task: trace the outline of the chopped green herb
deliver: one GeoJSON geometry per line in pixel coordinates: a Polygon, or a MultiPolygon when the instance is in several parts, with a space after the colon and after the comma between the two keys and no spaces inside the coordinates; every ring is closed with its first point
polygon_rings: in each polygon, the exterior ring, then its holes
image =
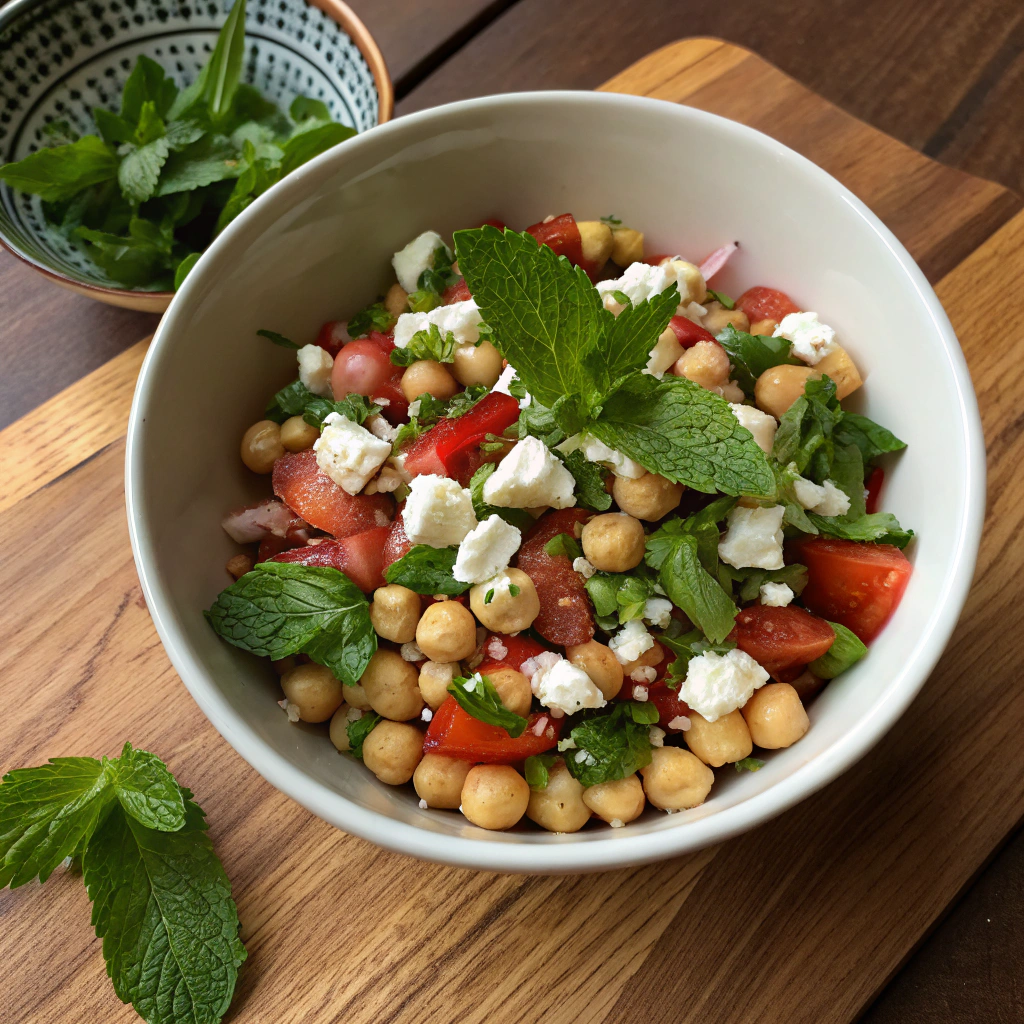
{"type": "Polygon", "coordinates": [[[486,592],[484,600],[484,605],[489,605],[492,601],[496,591],[492,588],[486,592]]]}
{"type": "Polygon", "coordinates": [[[689,663],[692,658],[711,652],[722,655],[735,648],[736,644],[730,641],[714,643],[709,640],[697,629],[675,637],[670,637],[664,634],[658,637],[659,641],[678,656],[670,665],[665,680],[667,686],[672,689],[677,688],[681,682],[685,680],[689,663]]]}
{"type": "Polygon", "coordinates": [[[385,569],[384,575],[387,583],[401,585],[419,594],[457,596],[468,590],[470,585],[455,580],[453,573],[457,552],[456,548],[435,548],[425,545],[417,545],[385,569]]]}
{"type": "Polygon", "coordinates": [[[347,329],[350,337],[354,339],[364,337],[374,330],[383,333],[389,332],[397,320],[388,311],[381,302],[377,302],[358,312],[349,319],[347,329]]]}
{"type": "Polygon", "coordinates": [[[579,449],[566,453],[555,450],[554,453],[572,474],[575,481],[574,489],[579,507],[598,512],[605,511],[611,507],[612,498],[605,486],[605,482],[608,472],[604,467],[587,459],[579,449]]]}
{"type": "Polygon", "coordinates": [[[616,227],[621,226],[622,222],[621,220],[613,215],[608,215],[600,218],[601,222],[606,224],[611,227],[616,227]]]}
{"type": "Polygon", "coordinates": [[[867,652],[867,647],[852,631],[839,623],[828,622],[837,636],[832,646],[826,653],[808,665],[808,669],[819,678],[826,679],[834,678],[863,658],[867,652]]]}
{"type": "Polygon", "coordinates": [[[514,584],[509,584],[508,590],[511,597],[517,597],[521,593],[521,589],[518,585],[514,584]]]}
{"type": "Polygon", "coordinates": [[[448,330],[443,336],[436,324],[430,324],[428,328],[415,333],[405,347],[395,347],[390,354],[391,361],[394,365],[406,367],[417,361],[424,360],[431,360],[441,363],[450,363],[454,361],[454,355],[457,344],[454,334],[448,330]]]}
{"type": "Polygon", "coordinates": [[[382,716],[372,711],[364,711],[360,717],[348,723],[346,727],[346,732],[349,743],[349,753],[361,760],[363,756],[363,744],[368,735],[382,720],[382,716]]]}
{"type": "Polygon", "coordinates": [[[524,763],[524,775],[528,784],[532,790],[542,790],[547,787],[549,779],[549,771],[556,761],[556,754],[540,754],[527,757],[524,763]]]}
{"type": "Polygon", "coordinates": [[[784,338],[767,335],[753,335],[739,330],[730,324],[715,337],[728,354],[733,367],[733,377],[748,397],[753,396],[756,382],[762,373],[778,364],[802,365],[801,360],[791,355],[791,342],[784,338]]]}
{"type": "Polygon", "coordinates": [[[711,299],[718,302],[725,308],[731,311],[735,309],[735,301],[724,293],[713,290],[709,288],[706,295],[711,299]]]}
{"type": "Polygon", "coordinates": [[[256,334],[269,340],[274,344],[280,347],[297,350],[300,346],[296,343],[283,335],[277,332],[265,329],[259,329],[256,334]]]}
{"type": "Polygon", "coordinates": [[[623,306],[627,307],[632,306],[632,300],[625,293],[620,290],[613,290],[611,293],[616,302],[623,306]]]}
{"type": "Polygon", "coordinates": [[[765,765],[766,761],[753,757],[747,757],[735,762],[734,766],[737,772],[741,772],[745,771],[756,772],[765,765]]]}
{"type": "Polygon", "coordinates": [[[570,732],[576,747],[575,752],[567,752],[566,765],[570,773],[585,787],[626,778],[651,762],[650,726],[658,721],[658,709],[653,704],[625,701],[616,703],[608,712],[602,711],[586,718],[570,732]]]}
{"type": "Polygon", "coordinates": [[[549,540],[544,547],[545,553],[552,557],[565,556],[572,560],[583,556],[578,540],[566,533],[560,533],[549,540]]]}
{"type": "Polygon", "coordinates": [[[513,738],[519,737],[525,730],[528,723],[527,719],[510,711],[504,706],[496,689],[487,676],[477,673],[468,678],[458,676],[448,685],[448,691],[466,712],[480,721],[502,728],[513,738]]]}

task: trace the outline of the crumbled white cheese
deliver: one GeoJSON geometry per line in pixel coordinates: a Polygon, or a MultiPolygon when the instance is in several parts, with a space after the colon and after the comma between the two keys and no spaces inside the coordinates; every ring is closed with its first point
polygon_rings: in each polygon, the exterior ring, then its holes
{"type": "Polygon", "coordinates": [[[393,256],[392,263],[399,283],[406,292],[413,292],[417,290],[419,277],[426,270],[432,268],[434,251],[443,247],[450,256],[451,252],[438,233],[428,230],[419,235],[393,256]]]}
{"type": "Polygon", "coordinates": [[[346,721],[350,724],[361,719],[364,713],[361,709],[355,708],[349,708],[346,714],[346,721]]]}
{"type": "Polygon", "coordinates": [[[421,798],[418,804],[419,808],[424,810],[428,809],[429,806],[426,800],[421,798]]]}
{"type": "Polygon", "coordinates": [[[634,682],[642,684],[648,684],[655,681],[657,674],[657,669],[652,666],[639,666],[630,673],[630,679],[634,682]]]}
{"type": "MultiPolygon", "coordinates": [[[[516,375],[516,371],[514,367],[509,364],[505,366],[497,381],[490,391],[493,393],[499,393],[511,396],[510,386],[512,380],[516,375]]],[[[519,400],[520,409],[524,409],[531,403],[531,397],[529,393],[525,393],[523,398],[519,400]]]]}
{"type": "Polygon", "coordinates": [[[656,726],[651,726],[649,732],[649,741],[652,747],[660,747],[664,746],[664,741],[666,734],[664,730],[656,726]]]}
{"type": "Polygon", "coordinates": [[[711,651],[691,659],[688,665],[686,678],[680,687],[679,696],[692,709],[711,722],[745,705],[756,689],[768,681],[769,673],[748,654],[736,648],[721,656],[711,651]]]}
{"type": "Polygon", "coordinates": [[[417,398],[408,405],[407,413],[410,418],[419,416],[421,408],[421,399],[417,398]]]}
{"type": "Polygon", "coordinates": [[[843,516],[850,510],[850,498],[830,480],[826,480],[822,486],[799,475],[792,483],[794,496],[802,507],[814,513],[826,516],[843,516]]]}
{"type": "Polygon", "coordinates": [[[478,327],[481,320],[481,315],[474,300],[470,299],[436,307],[428,312],[416,312],[404,313],[399,316],[394,329],[394,342],[397,348],[405,348],[417,331],[428,330],[431,325],[436,325],[443,337],[450,331],[459,345],[476,343],[479,339],[478,327]]]}
{"type": "Polygon", "coordinates": [[[777,428],[777,422],[773,416],[753,406],[736,403],[730,403],[730,408],[740,424],[749,430],[758,446],[767,454],[771,453],[777,428]]]}
{"type": "Polygon", "coordinates": [[[811,366],[815,365],[836,348],[835,333],[831,327],[820,322],[816,312],[803,311],[786,315],[776,328],[773,336],[782,337],[790,341],[792,354],[811,366]]]}
{"type": "Polygon", "coordinates": [[[460,582],[474,584],[483,583],[507,568],[512,557],[519,548],[521,541],[520,531],[495,514],[482,521],[461,541],[453,571],[454,578],[460,582]]]}
{"type": "Polygon", "coordinates": [[[563,658],[557,656],[554,663],[536,669],[530,681],[532,691],[542,705],[569,715],[585,708],[601,708],[607,703],[601,691],[585,671],[563,658]]]}
{"type": "Polygon", "coordinates": [[[671,614],[673,606],[672,602],[664,598],[652,597],[645,602],[642,618],[657,628],[667,628],[671,620],[671,614]]]}
{"type": "Polygon", "coordinates": [[[398,433],[398,429],[394,427],[380,414],[374,414],[366,418],[365,426],[372,434],[380,439],[385,441],[392,445],[398,433]]]}
{"type": "Polygon", "coordinates": [[[441,548],[459,544],[477,524],[470,491],[460,486],[457,481],[433,474],[424,474],[414,478],[410,485],[410,492],[402,512],[404,529],[411,543],[441,548]]]}
{"type": "Polygon", "coordinates": [[[496,661],[502,661],[508,654],[508,649],[497,635],[493,635],[486,644],[486,652],[488,656],[496,661]]]}
{"type": "Polygon", "coordinates": [[[795,597],[793,590],[786,583],[778,583],[768,582],[760,586],[759,592],[761,605],[773,607],[784,607],[789,605],[795,597]]]}
{"type": "Polygon", "coordinates": [[[672,729],[682,731],[687,731],[691,726],[690,718],[680,715],[673,718],[666,724],[672,729]]]}
{"type": "Polygon", "coordinates": [[[720,558],[735,568],[753,567],[767,569],[778,569],[783,567],[783,538],[782,521],[785,511],[783,506],[779,505],[766,508],[749,508],[737,505],[727,516],[727,532],[717,545],[720,558]]]}
{"type": "Polygon", "coordinates": [[[642,702],[646,702],[649,696],[649,692],[646,686],[637,684],[632,688],[632,697],[635,701],[642,702]]]}
{"type": "Polygon", "coordinates": [[[529,436],[518,442],[502,460],[483,486],[483,500],[498,507],[529,508],[544,506],[564,508],[577,504],[574,492],[575,480],[570,472],[554,454],[537,437],[529,436]]]}
{"type": "Polygon", "coordinates": [[[425,707],[421,712],[420,716],[421,720],[428,723],[432,721],[433,715],[433,711],[429,707],[425,707]]]}
{"type": "Polygon", "coordinates": [[[609,825],[613,828],[620,828],[624,827],[625,823],[621,819],[617,818],[610,819],[609,825]]]}
{"type": "Polygon", "coordinates": [[[298,722],[300,718],[300,706],[286,699],[277,702],[286,713],[288,720],[293,723],[298,722]]]}
{"type": "Polygon", "coordinates": [[[375,436],[363,427],[335,412],[327,416],[323,424],[321,435],[313,445],[317,464],[326,475],[350,495],[358,494],[391,454],[391,444],[375,436]]]}
{"type": "Polygon", "coordinates": [[[628,621],[609,641],[608,647],[615,655],[620,664],[625,665],[636,660],[654,645],[654,639],[644,626],[640,619],[628,621]]]}
{"type": "Polygon", "coordinates": [[[415,640],[401,645],[400,654],[403,659],[408,662],[417,662],[426,660],[426,656],[415,640]]]}
{"type": "Polygon", "coordinates": [[[586,579],[590,578],[596,573],[596,568],[589,560],[582,556],[573,559],[572,568],[586,579]]]}
{"type": "Polygon", "coordinates": [[[551,669],[557,662],[561,656],[553,652],[547,651],[542,651],[535,656],[527,659],[521,663],[520,670],[527,679],[532,681],[533,676],[539,671],[551,669]]]}
{"type": "Polygon", "coordinates": [[[684,349],[672,328],[668,326],[660,335],[655,345],[650,351],[648,361],[643,372],[660,380],[664,375],[684,353],[684,349]]]}
{"type": "Polygon", "coordinates": [[[678,286],[681,314],[691,301],[701,302],[706,294],[706,284],[697,267],[679,258],[675,258],[657,266],[639,262],[631,264],[623,273],[620,278],[598,282],[596,286],[602,296],[605,306],[617,315],[624,308],[614,297],[613,292],[619,291],[626,295],[634,305],[658,295],[673,284],[678,286]]]}
{"type": "Polygon", "coordinates": [[[322,397],[332,397],[331,378],[334,360],[330,353],[318,345],[308,344],[298,349],[297,354],[299,381],[310,391],[322,397]]]}
{"type": "Polygon", "coordinates": [[[641,465],[619,451],[610,447],[592,435],[587,433],[573,435],[557,446],[560,452],[567,454],[575,450],[580,450],[588,461],[606,466],[617,476],[632,479],[636,479],[645,475],[647,471],[641,465]]]}

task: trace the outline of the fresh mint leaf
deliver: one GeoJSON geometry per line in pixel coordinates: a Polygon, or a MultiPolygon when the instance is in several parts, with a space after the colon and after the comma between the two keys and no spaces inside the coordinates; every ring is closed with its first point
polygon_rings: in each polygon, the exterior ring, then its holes
{"type": "Polygon", "coordinates": [[[194,252],[181,259],[175,271],[174,280],[174,291],[179,290],[188,274],[198,261],[201,255],[200,253],[194,252]]]}
{"type": "Polygon", "coordinates": [[[540,754],[527,757],[524,763],[524,775],[528,784],[532,790],[542,791],[547,787],[549,779],[549,771],[556,761],[556,756],[552,754],[540,754]]]}
{"type": "Polygon", "coordinates": [[[452,254],[445,246],[437,246],[432,255],[431,266],[420,274],[417,283],[418,291],[440,296],[457,279],[452,271],[454,260],[452,254]]]}
{"type": "Polygon", "coordinates": [[[784,584],[790,587],[797,597],[801,594],[807,582],[807,568],[797,563],[793,563],[776,570],[770,570],[751,568],[737,570],[730,567],[730,574],[735,582],[739,583],[739,597],[741,601],[746,602],[757,600],[762,586],[767,583],[784,584]]]}
{"type": "Polygon", "coordinates": [[[769,498],[775,496],[775,478],[766,457],[747,430],[741,427],[726,401],[683,377],[667,376],[660,381],[639,371],[622,379],[604,400],[599,416],[588,429],[603,442],[629,456],[650,471],[702,492],[769,498]]]}
{"type": "Polygon", "coordinates": [[[265,408],[265,417],[278,423],[282,423],[292,416],[303,415],[308,405],[319,397],[312,392],[297,379],[276,393],[265,408]]]}
{"type": "Polygon", "coordinates": [[[833,432],[843,417],[843,412],[836,397],[836,384],[827,375],[817,379],[811,379],[806,382],[804,392],[780,419],[771,454],[780,465],[795,464],[797,471],[820,484],[830,475],[834,453],[833,432]]]}
{"type": "Polygon", "coordinates": [[[102,108],[93,108],[93,119],[102,139],[109,144],[115,145],[131,141],[134,135],[134,126],[119,115],[102,108]]]}
{"type": "Polygon", "coordinates": [[[139,146],[143,146],[165,135],[165,124],[157,110],[156,103],[148,99],[143,105],[133,136],[134,143],[139,146]]]}
{"type": "Polygon", "coordinates": [[[91,758],[57,758],[40,767],[14,770],[4,776],[0,785],[0,888],[9,885],[14,889],[37,876],[41,882],[46,880],[56,867],[88,840],[113,796],[110,764],[91,758]]]}
{"type": "Polygon", "coordinates": [[[750,772],[755,772],[762,768],[766,762],[764,760],[753,757],[747,757],[735,762],[734,766],[737,772],[749,771],[750,772]]]}
{"type": "Polygon", "coordinates": [[[835,442],[840,445],[855,445],[860,451],[864,464],[869,465],[881,455],[905,449],[907,444],[899,439],[887,429],[861,414],[846,411],[834,432],[835,442]]]}
{"type": "Polygon", "coordinates": [[[419,360],[431,360],[441,363],[450,363],[454,361],[454,355],[457,344],[454,334],[448,331],[443,334],[436,324],[430,324],[428,328],[414,333],[405,347],[395,347],[390,354],[390,360],[394,365],[406,367],[419,360]]]}
{"type": "MultiPolygon", "coordinates": [[[[527,406],[521,409],[517,425],[518,437],[535,436],[552,449],[566,439],[567,433],[558,423],[552,410],[542,405],[533,399],[527,406]]],[[[514,396],[522,399],[522,395],[516,395],[512,386],[509,387],[514,396]]]]}
{"type": "Polygon", "coordinates": [[[245,41],[245,0],[236,0],[218,36],[214,51],[204,70],[203,96],[210,118],[215,122],[222,119],[229,113],[241,73],[244,57],[245,41]]]}
{"type": "Polygon", "coordinates": [[[719,565],[718,546],[721,531],[719,525],[736,505],[736,498],[724,497],[713,501],[699,511],[684,519],[678,518],[669,519],[657,530],[646,537],[645,564],[658,571],[670,555],[674,546],[683,535],[690,535],[696,539],[698,556],[702,565],[712,576],[716,573],[719,565]]]}
{"type": "Polygon", "coordinates": [[[546,542],[544,548],[545,552],[549,557],[565,556],[572,560],[582,557],[582,550],[578,541],[568,533],[559,533],[546,542]]]}
{"type": "Polygon", "coordinates": [[[570,773],[585,787],[628,777],[650,763],[652,756],[649,735],[651,710],[657,721],[657,709],[652,705],[618,702],[609,712],[587,717],[570,732],[577,749],[567,751],[565,763],[570,773]]]}
{"type": "Polygon", "coordinates": [[[583,366],[586,353],[595,346],[610,324],[613,316],[603,309],[599,295],[582,268],[573,268],[547,246],[539,246],[533,236],[485,226],[479,229],[456,231],[454,238],[459,267],[483,316],[494,332],[494,343],[504,357],[516,367],[520,378],[535,400],[549,407],[566,395],[596,400],[590,372],[583,366]]]}
{"type": "Polygon", "coordinates": [[[229,882],[208,838],[203,813],[185,789],[185,822],[178,832],[150,830],[115,804],[87,844],[83,865],[84,880],[93,906],[92,918],[116,994],[152,1024],[173,1024],[186,1019],[193,1024],[215,1024],[229,1009],[239,968],[247,953],[238,936],[238,917],[229,882]]]}
{"type": "Polygon", "coordinates": [[[726,351],[734,368],[733,377],[748,397],[752,396],[757,379],[767,370],[779,365],[802,365],[801,360],[791,355],[791,342],[784,338],[767,335],[753,335],[739,330],[730,324],[715,337],[726,351]]]}
{"type": "Polygon", "coordinates": [[[485,385],[469,385],[462,391],[458,392],[448,401],[445,414],[448,418],[457,419],[469,412],[483,397],[490,393],[490,389],[485,385]]]}
{"type": "Polygon", "coordinates": [[[387,583],[401,585],[419,594],[457,596],[468,590],[470,585],[455,580],[453,573],[457,552],[456,548],[434,548],[427,545],[416,545],[403,556],[385,569],[384,575],[387,583]]]}
{"type": "Polygon", "coordinates": [[[355,135],[355,129],[332,121],[325,122],[312,121],[301,127],[283,144],[284,155],[281,161],[280,176],[286,175],[314,157],[355,135]]]}
{"type": "Polygon", "coordinates": [[[655,594],[653,577],[641,566],[632,573],[615,573],[597,572],[584,582],[585,587],[598,615],[604,618],[614,616],[620,626],[631,620],[642,618],[646,602],[655,594]]]}
{"type": "Polygon", "coordinates": [[[46,123],[41,130],[41,134],[45,140],[45,145],[52,146],[71,144],[77,141],[82,135],[74,130],[66,119],[57,119],[46,123]]]}
{"type": "Polygon", "coordinates": [[[611,507],[612,499],[605,486],[606,471],[601,465],[588,461],[580,449],[564,454],[557,451],[553,453],[559,458],[574,477],[577,506],[596,512],[603,512],[611,507]]]}
{"type": "Polygon", "coordinates": [[[182,792],[173,776],[161,760],[150,752],[133,749],[130,743],[126,743],[119,758],[111,762],[113,789],[124,811],[147,828],[168,832],[179,831],[185,825],[185,806],[182,792]]]}
{"type": "Polygon", "coordinates": [[[707,297],[713,301],[717,301],[726,309],[731,311],[735,309],[735,301],[725,294],[708,288],[707,291],[707,297]]]}
{"type": "Polygon", "coordinates": [[[535,521],[529,513],[522,509],[507,508],[492,506],[483,499],[483,488],[486,481],[497,468],[495,463],[483,463],[474,473],[469,486],[475,514],[478,522],[483,522],[491,516],[496,514],[525,534],[535,521]]]}
{"type": "Polygon", "coordinates": [[[329,109],[325,103],[319,100],[300,95],[294,99],[289,109],[289,115],[294,122],[299,123],[311,118],[330,122],[331,116],[329,109]]]}
{"type": "Polygon", "coordinates": [[[377,647],[376,635],[371,624],[367,599],[345,574],[332,568],[269,561],[260,563],[220,594],[206,615],[213,629],[227,642],[251,653],[277,660],[301,652],[330,669],[346,685],[356,685],[377,647]]]}
{"type": "Polygon", "coordinates": [[[382,302],[376,302],[355,314],[348,320],[347,329],[350,337],[354,339],[367,336],[373,329],[384,334],[393,327],[396,321],[384,306],[382,302]]]}
{"type": "Polygon", "coordinates": [[[175,83],[165,72],[162,66],[142,53],[138,58],[125,84],[122,94],[120,115],[123,120],[132,125],[137,125],[142,117],[145,103],[151,103],[155,115],[165,119],[179,93],[175,83]]]}
{"type": "Polygon", "coordinates": [[[256,334],[269,340],[276,345],[288,349],[296,350],[300,348],[298,344],[280,333],[266,329],[258,329],[256,334]]]}
{"type": "Polygon", "coordinates": [[[894,545],[899,548],[905,548],[915,536],[913,531],[902,528],[898,520],[892,513],[880,512],[864,515],[849,521],[842,517],[826,517],[808,512],[808,517],[813,524],[822,534],[847,540],[894,545]]]}
{"type": "Polygon", "coordinates": [[[618,218],[613,215],[607,215],[600,218],[601,222],[611,227],[619,227],[622,223],[621,219],[618,218]]]}
{"type": "Polygon", "coordinates": [[[504,706],[496,689],[487,676],[476,673],[469,678],[455,677],[446,689],[465,712],[478,720],[504,729],[511,738],[517,738],[522,734],[528,723],[527,718],[514,713],[504,706]]]}
{"type": "Polygon", "coordinates": [[[835,634],[835,640],[831,648],[823,655],[806,666],[813,674],[823,679],[833,679],[865,656],[868,648],[853,632],[841,624],[829,622],[835,634]]]}
{"type": "Polygon", "coordinates": [[[183,119],[178,121],[172,121],[166,125],[165,137],[170,147],[175,150],[182,150],[202,139],[206,132],[204,125],[197,119],[183,119]]]}
{"type": "Polygon", "coordinates": [[[171,270],[177,264],[172,255],[173,231],[171,226],[158,225],[137,216],[130,219],[127,236],[115,235],[82,227],[76,228],[75,235],[91,244],[90,254],[94,260],[112,279],[132,288],[147,288],[171,286],[171,270]]]}
{"type": "Polygon", "coordinates": [[[20,161],[3,165],[0,169],[0,180],[4,181],[12,188],[26,193],[38,195],[45,202],[52,203],[69,200],[84,188],[117,178],[117,159],[111,148],[97,136],[87,134],[73,144],[41,149],[20,161]]]}
{"type": "Polygon", "coordinates": [[[134,205],[139,205],[154,196],[161,169],[169,156],[170,149],[166,138],[160,137],[148,143],[132,150],[124,156],[118,168],[118,181],[124,198],[134,205]]]}
{"type": "Polygon", "coordinates": [[[349,753],[361,760],[363,756],[363,744],[367,736],[382,720],[382,716],[372,711],[364,711],[360,717],[348,723],[346,731],[349,742],[349,753]]]}
{"type": "Polygon", "coordinates": [[[237,178],[243,169],[236,150],[223,136],[206,136],[179,152],[171,152],[163,166],[155,195],[162,196],[191,191],[223,181],[237,178]]]}
{"type": "Polygon", "coordinates": [[[382,407],[361,395],[351,393],[337,402],[315,395],[307,402],[302,414],[305,421],[311,425],[322,429],[324,420],[332,413],[337,413],[359,425],[363,425],[368,417],[381,412],[382,407]]]}
{"type": "Polygon", "coordinates": [[[437,293],[424,289],[420,289],[409,294],[408,299],[408,304],[411,312],[428,312],[441,305],[441,301],[440,297],[437,293]]]}

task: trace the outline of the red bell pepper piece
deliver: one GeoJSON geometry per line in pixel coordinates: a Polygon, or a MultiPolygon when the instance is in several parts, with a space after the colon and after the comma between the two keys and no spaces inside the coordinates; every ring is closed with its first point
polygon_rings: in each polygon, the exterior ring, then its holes
{"type": "Polygon", "coordinates": [[[526,229],[527,233],[533,235],[541,245],[548,245],[556,254],[564,256],[573,264],[581,266],[592,280],[596,280],[597,274],[600,268],[591,262],[584,260],[581,237],[578,226],[572,214],[566,213],[547,221],[534,224],[526,229]]]}
{"type": "Polygon", "coordinates": [[[550,649],[545,647],[527,635],[510,636],[505,634],[491,633],[483,644],[484,661],[475,670],[485,675],[488,670],[505,667],[520,671],[524,661],[550,649]],[[506,653],[498,657],[495,652],[499,653],[502,647],[506,653]]]}
{"type": "Polygon", "coordinates": [[[423,750],[458,759],[481,763],[510,764],[522,761],[527,757],[553,749],[558,741],[562,720],[553,718],[547,713],[531,713],[527,727],[519,737],[513,738],[502,728],[479,721],[461,708],[453,697],[449,696],[434,713],[424,739],[423,750]],[[540,731],[540,735],[535,734],[535,729],[540,731]]]}
{"type": "Polygon", "coordinates": [[[684,349],[691,348],[700,341],[716,341],[715,337],[705,328],[684,316],[673,316],[669,322],[669,326],[675,334],[678,341],[684,349]]]}

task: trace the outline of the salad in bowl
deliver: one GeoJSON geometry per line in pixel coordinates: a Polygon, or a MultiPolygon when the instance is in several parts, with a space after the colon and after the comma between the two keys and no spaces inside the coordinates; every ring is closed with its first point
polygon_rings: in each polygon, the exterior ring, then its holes
{"type": "Polygon", "coordinates": [[[841,404],[864,385],[856,364],[812,300],[754,282],[735,300],[709,286],[738,246],[730,242],[696,263],[677,253],[646,253],[643,232],[612,217],[582,222],[566,212],[517,231],[496,220],[455,232],[451,242],[432,230],[421,233],[393,256],[394,282],[379,300],[360,310],[358,296],[312,339],[290,340],[287,324],[266,325],[265,339],[296,350],[295,379],[269,397],[264,417],[244,431],[240,454],[246,469],[269,478],[266,498],[226,513],[222,525],[239,548],[226,567],[233,579],[207,612],[208,624],[228,643],[271,660],[280,677],[282,714],[326,731],[335,747],[391,786],[412,786],[423,810],[459,814],[482,830],[533,825],[557,833],[627,825],[649,809],[672,812],[696,808],[712,794],[717,771],[758,771],[768,752],[797,744],[811,727],[806,707],[828,683],[862,658],[898,606],[912,571],[904,550],[914,535],[880,507],[884,458],[906,447],[890,430],[841,404]]]}

